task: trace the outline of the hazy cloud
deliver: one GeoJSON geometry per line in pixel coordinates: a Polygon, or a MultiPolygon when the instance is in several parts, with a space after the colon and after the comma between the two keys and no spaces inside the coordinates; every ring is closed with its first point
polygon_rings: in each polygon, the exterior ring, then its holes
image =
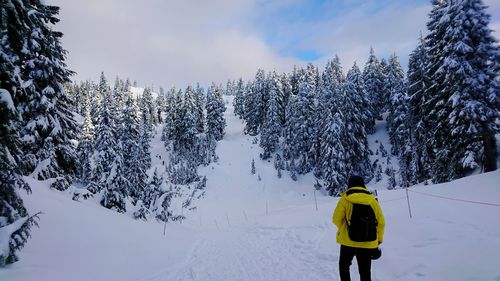
{"type": "MultiPolygon", "coordinates": [[[[181,87],[198,82],[206,85],[212,81],[223,84],[227,79],[252,78],[259,67],[267,70],[290,71],[294,64],[304,65],[306,60],[312,60],[320,66],[328,59],[338,53],[346,71],[355,60],[363,67],[372,45],[378,56],[385,57],[396,51],[405,67],[410,51],[415,47],[420,31],[426,33],[427,15],[431,8],[429,0],[281,0],[215,0],[207,1],[185,0],[149,0],[145,1],[127,0],[94,0],[80,1],[46,0],[49,4],[61,6],[60,18],[61,22],[54,28],[64,32],[63,45],[69,52],[67,62],[70,69],[78,72],[74,80],[97,79],[103,70],[111,81],[118,75],[123,78],[136,79],[140,85],[149,85],[169,87],[175,85],[181,87]]],[[[498,1],[487,0],[488,11],[493,16],[491,25],[498,37],[500,6],[498,1]]]]}
{"type": "Polygon", "coordinates": [[[274,68],[284,71],[290,69],[298,60],[280,57],[261,39],[252,34],[246,24],[247,12],[252,10],[253,1],[235,1],[229,0],[207,1],[156,1],[110,0],[72,1],[52,0],[48,2],[61,7],[60,17],[61,21],[55,28],[65,33],[63,40],[64,47],[69,51],[67,61],[69,68],[78,72],[75,80],[90,79],[97,80],[103,70],[111,81],[115,75],[137,79],[140,84],[168,87],[174,85],[183,87],[190,83],[198,82],[206,84],[212,81],[221,82],[242,77],[249,79],[254,75],[259,66],[270,70],[274,68]]]}
{"type": "Polygon", "coordinates": [[[338,54],[345,68],[350,68],[355,60],[361,68],[368,58],[370,47],[373,47],[378,57],[389,57],[392,53],[396,52],[403,66],[406,67],[409,53],[414,49],[417,43],[420,32],[426,33],[426,27],[427,15],[431,8],[430,5],[408,6],[391,5],[375,13],[369,15],[361,9],[327,22],[321,23],[318,28],[330,32],[320,34],[313,39],[312,43],[316,45],[328,56],[338,54]]]}

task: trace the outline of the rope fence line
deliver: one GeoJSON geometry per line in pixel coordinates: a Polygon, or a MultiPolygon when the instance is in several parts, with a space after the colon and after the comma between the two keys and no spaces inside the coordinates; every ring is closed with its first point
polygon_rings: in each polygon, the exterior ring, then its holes
{"type": "MultiPolygon", "coordinates": [[[[229,213],[228,215],[227,211],[224,215],[227,222],[227,227],[231,228],[243,225],[248,225],[250,220],[254,221],[254,222],[264,216],[266,217],[270,215],[271,211],[268,200],[266,200],[265,205],[265,210],[263,210],[261,215],[256,215],[248,216],[245,210],[241,211],[243,215],[241,220],[230,221],[229,213]]],[[[409,188],[405,188],[406,192],[411,192],[422,195],[436,198],[459,202],[469,203],[473,204],[491,206],[496,207],[500,207],[500,204],[461,199],[442,196],[413,190],[409,188]]],[[[380,203],[385,203],[407,199],[408,201],[408,209],[410,217],[412,217],[411,212],[410,203],[410,199],[407,194],[406,196],[385,200],[381,200],[380,203]]],[[[213,226],[219,230],[224,227],[218,222],[225,220],[219,217],[219,221],[215,218],[213,218],[213,226]]],[[[189,225],[193,226],[198,225],[193,221],[185,220],[189,225]]],[[[201,215],[199,215],[199,226],[203,226],[202,219],[201,215]]],[[[166,223],[163,230],[165,236],[166,223]]],[[[282,210],[282,209],[273,210],[272,212],[282,210]]],[[[315,205],[317,202],[315,199],[315,205]]]]}
{"type": "Polygon", "coordinates": [[[379,202],[381,203],[385,203],[395,201],[406,199],[406,195],[405,197],[401,197],[387,200],[383,200],[379,202]]]}
{"type": "Polygon", "coordinates": [[[448,200],[462,202],[476,204],[492,206],[496,207],[500,207],[500,204],[491,203],[483,202],[468,200],[453,198],[437,195],[422,192],[411,190],[413,189],[407,189],[408,191],[419,194],[431,197],[439,198],[448,200]]]}

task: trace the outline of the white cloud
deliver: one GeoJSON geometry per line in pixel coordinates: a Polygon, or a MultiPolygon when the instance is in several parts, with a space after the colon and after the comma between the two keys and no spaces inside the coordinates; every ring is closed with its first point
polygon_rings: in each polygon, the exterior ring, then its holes
{"type": "MultiPolygon", "coordinates": [[[[336,13],[347,12],[329,19],[309,20],[299,19],[283,24],[273,25],[272,15],[282,15],[283,6],[303,3],[307,0],[213,0],[207,1],[185,0],[150,0],[146,1],[126,0],[91,0],[81,1],[47,0],[50,4],[61,6],[60,22],[54,29],[64,32],[63,45],[69,52],[67,62],[69,68],[78,72],[75,80],[89,79],[97,80],[101,71],[105,71],[109,80],[113,81],[115,75],[136,79],[141,86],[149,85],[169,87],[174,85],[180,87],[199,82],[205,85],[211,82],[224,83],[227,79],[252,78],[258,68],[269,70],[290,71],[294,64],[304,64],[297,59],[282,57],[298,50],[313,50],[325,56],[317,62],[321,68],[325,60],[339,54],[345,70],[349,69],[355,60],[361,68],[365,63],[372,45],[378,56],[387,57],[393,52],[398,52],[402,65],[406,66],[409,54],[416,45],[420,32],[426,32],[426,24],[431,7],[429,2],[421,4],[393,2],[381,9],[378,0],[343,0],[344,4],[351,1],[356,2],[356,9],[337,9],[336,13]],[[255,24],[254,19],[263,20],[261,26],[255,24]],[[270,28],[267,33],[256,28],[270,28]],[[282,49],[294,49],[287,52],[282,49]]],[[[487,11],[493,15],[491,28],[500,33],[500,2],[495,0],[485,0],[490,7],[487,11]]],[[[338,2],[325,2],[325,9],[335,9],[338,2]]]]}
{"type": "Polygon", "coordinates": [[[78,72],[75,80],[91,79],[96,80],[103,70],[111,81],[115,75],[125,78],[137,79],[140,84],[169,87],[175,85],[181,87],[198,82],[206,85],[212,81],[220,83],[241,77],[250,79],[259,67],[267,69],[289,70],[296,61],[280,58],[265,42],[254,35],[246,24],[247,13],[252,10],[253,1],[234,1],[230,0],[198,1],[189,0],[181,1],[152,1],[116,0],[102,1],[98,0],[80,1],[49,0],[49,4],[61,6],[60,22],[54,29],[64,32],[63,45],[69,52],[67,60],[69,68],[78,72]]]}
{"type": "Polygon", "coordinates": [[[387,57],[392,53],[396,52],[400,58],[402,65],[406,66],[409,54],[412,50],[416,46],[420,32],[426,33],[426,27],[427,15],[430,10],[430,5],[424,5],[415,7],[393,5],[371,15],[362,9],[350,13],[330,21],[321,23],[315,28],[326,31],[318,34],[310,44],[315,45],[324,53],[331,57],[338,54],[341,59],[345,70],[350,69],[355,60],[359,66],[363,67],[368,57],[370,48],[373,47],[378,57],[387,57]]]}
{"type": "Polygon", "coordinates": [[[496,0],[484,0],[484,4],[488,7],[486,11],[492,16],[491,20],[490,27],[493,30],[493,34],[496,38],[498,41],[500,38],[500,1],[496,0]]]}

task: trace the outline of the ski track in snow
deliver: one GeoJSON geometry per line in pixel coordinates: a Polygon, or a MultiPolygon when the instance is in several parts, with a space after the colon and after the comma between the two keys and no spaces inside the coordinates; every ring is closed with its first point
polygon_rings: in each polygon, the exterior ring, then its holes
{"type": "MultiPolygon", "coordinates": [[[[325,240],[331,240],[335,233],[331,228],[323,225],[291,226],[272,226],[262,225],[258,222],[265,219],[264,208],[261,213],[249,212],[250,225],[245,222],[242,210],[253,210],[248,201],[255,205],[255,200],[248,200],[250,196],[263,203],[270,197],[269,193],[277,192],[271,180],[275,177],[272,169],[262,169],[265,164],[273,165],[260,160],[258,154],[260,150],[257,144],[252,143],[254,137],[243,135],[243,124],[233,113],[233,108],[229,105],[225,116],[228,123],[225,138],[218,144],[217,153],[220,158],[218,163],[212,164],[215,168],[200,169],[202,173],[210,173],[207,189],[207,198],[199,203],[200,215],[209,223],[218,218],[217,228],[205,227],[203,237],[196,244],[186,259],[175,266],[146,278],[144,281],[177,280],[239,280],[243,281],[264,280],[335,280],[337,275],[338,252],[320,247],[325,240]],[[250,165],[252,158],[256,160],[257,172],[254,176],[250,174],[250,165]],[[230,215],[233,226],[225,221],[230,215]],[[247,147],[249,148],[247,154],[240,153],[247,147]],[[262,177],[262,181],[257,180],[258,175],[262,177]],[[246,147],[241,146],[246,142],[246,147]],[[240,218],[235,220],[235,215],[240,218]]],[[[284,216],[290,207],[269,210],[270,215],[284,216]]],[[[284,173],[286,180],[290,181],[289,177],[284,173]]],[[[191,220],[192,225],[197,222],[191,220]]]]}
{"type": "Polygon", "coordinates": [[[338,261],[338,256],[323,252],[319,246],[325,232],[317,228],[307,227],[297,229],[278,227],[253,227],[251,228],[235,228],[225,231],[215,231],[207,233],[197,244],[190,254],[188,259],[175,267],[145,279],[143,281],[178,280],[239,280],[243,281],[262,280],[334,280],[337,275],[336,265],[338,261]],[[322,235],[313,235],[319,231],[322,235]],[[312,240],[305,237],[317,237],[312,240]],[[303,236],[297,233],[303,233],[303,236]]]}

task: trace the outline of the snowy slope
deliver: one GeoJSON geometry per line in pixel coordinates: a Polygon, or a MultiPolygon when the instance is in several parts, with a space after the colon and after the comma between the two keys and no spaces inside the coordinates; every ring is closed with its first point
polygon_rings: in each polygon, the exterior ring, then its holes
{"type": "MultiPolygon", "coordinates": [[[[135,98],[142,96],[145,88],[139,87],[135,87],[131,86],[130,89],[131,93],[132,91],[132,96],[135,98]]],[[[158,93],[154,92],[151,92],[152,97],[156,99],[158,97],[158,93]]]]}
{"type": "MultiPolygon", "coordinates": [[[[33,237],[20,254],[21,261],[5,269],[0,269],[0,280],[151,280],[338,280],[338,267],[339,247],[335,242],[336,229],[331,222],[331,215],[337,199],[316,193],[318,203],[316,211],[313,188],[314,180],[310,174],[302,177],[295,183],[285,172],[279,180],[271,162],[261,161],[258,156],[260,150],[251,137],[243,135],[243,124],[232,113],[231,103],[228,103],[226,136],[218,145],[217,152],[220,158],[218,162],[199,169],[200,175],[206,175],[208,179],[205,197],[183,223],[167,224],[165,237],[162,223],[137,221],[97,206],[93,203],[72,201],[67,194],[48,190],[49,183],[30,180],[34,194],[24,197],[31,212],[42,211],[41,228],[33,230],[33,237]],[[256,175],[250,173],[252,158],[256,163],[256,175]]],[[[405,190],[379,190],[379,200],[386,217],[387,226],[382,258],[373,264],[373,280],[430,281],[500,280],[500,188],[500,171],[473,176],[445,184],[414,187],[410,189],[409,196],[413,218],[410,219],[405,190]],[[458,201],[448,198],[473,201],[477,203],[458,201]]],[[[163,155],[162,145],[153,144],[153,157],[158,154],[163,155]]],[[[160,167],[160,158],[153,161],[160,167]]],[[[359,280],[353,270],[353,280],[359,280]]]]}

